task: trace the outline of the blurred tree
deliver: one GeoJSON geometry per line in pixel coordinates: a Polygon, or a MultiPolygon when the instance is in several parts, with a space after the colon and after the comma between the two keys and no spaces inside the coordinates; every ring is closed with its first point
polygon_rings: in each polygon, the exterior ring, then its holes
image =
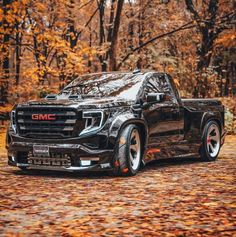
{"type": "Polygon", "coordinates": [[[104,47],[105,52],[104,54],[99,56],[99,58],[101,65],[101,70],[106,72],[108,68],[111,72],[117,70],[117,51],[118,39],[121,17],[122,11],[124,3],[124,0],[111,0],[110,4],[108,4],[106,0],[99,0],[101,1],[97,1],[99,12],[99,45],[104,47]],[[106,10],[107,5],[109,5],[110,11],[108,21],[108,23],[105,22],[105,18],[106,10]]]}
{"type": "Polygon", "coordinates": [[[11,22],[12,24],[12,19],[10,13],[10,5],[12,2],[12,0],[3,0],[2,2],[1,17],[0,21],[1,31],[2,36],[1,39],[2,42],[1,47],[1,59],[2,63],[1,64],[3,75],[1,79],[0,96],[0,103],[3,104],[7,102],[8,100],[8,91],[9,87],[8,82],[9,84],[10,70],[10,55],[9,48],[10,38],[12,31],[13,28],[11,22]]]}
{"type": "Polygon", "coordinates": [[[235,1],[225,1],[223,7],[219,0],[197,1],[195,5],[192,0],[185,0],[186,5],[187,9],[191,14],[193,19],[197,24],[198,29],[201,36],[201,40],[197,49],[197,53],[198,61],[196,69],[197,71],[197,84],[195,92],[195,97],[201,96],[204,97],[206,96],[209,89],[207,77],[207,70],[210,64],[213,52],[214,45],[215,41],[219,36],[221,32],[229,28],[231,23],[235,16],[235,10],[231,10],[234,8],[227,8],[229,6],[233,7],[232,3],[235,1]]]}

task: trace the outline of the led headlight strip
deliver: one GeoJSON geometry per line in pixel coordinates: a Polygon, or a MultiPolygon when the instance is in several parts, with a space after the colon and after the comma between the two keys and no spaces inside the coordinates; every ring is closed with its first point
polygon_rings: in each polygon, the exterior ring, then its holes
{"type": "Polygon", "coordinates": [[[14,110],[12,110],[10,114],[11,124],[11,126],[14,132],[16,133],[16,111],[14,110]]]}
{"type": "Polygon", "coordinates": [[[83,111],[83,119],[86,119],[85,125],[85,129],[83,130],[82,131],[79,135],[82,135],[93,132],[98,130],[103,126],[105,117],[104,116],[104,112],[100,110],[95,110],[93,111],[83,111]]]}

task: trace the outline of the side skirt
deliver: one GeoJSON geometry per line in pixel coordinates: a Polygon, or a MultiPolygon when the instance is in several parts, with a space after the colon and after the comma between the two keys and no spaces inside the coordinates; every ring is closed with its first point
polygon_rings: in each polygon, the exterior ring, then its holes
{"type": "Polygon", "coordinates": [[[162,159],[181,158],[194,157],[194,156],[198,157],[199,155],[199,149],[201,144],[199,143],[191,143],[183,141],[181,143],[175,144],[170,144],[165,146],[155,147],[149,147],[146,152],[146,156],[144,158],[144,162],[145,164],[151,161],[156,160],[162,159]]]}

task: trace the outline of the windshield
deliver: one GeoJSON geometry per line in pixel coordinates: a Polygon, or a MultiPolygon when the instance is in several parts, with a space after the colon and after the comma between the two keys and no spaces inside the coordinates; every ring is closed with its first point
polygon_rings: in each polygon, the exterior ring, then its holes
{"type": "Polygon", "coordinates": [[[65,94],[64,93],[72,95],[73,94],[77,94],[82,96],[95,97],[113,96],[122,98],[126,99],[135,100],[142,83],[143,79],[143,75],[139,74],[133,75],[135,74],[119,73],[114,73],[112,74],[98,74],[81,76],[73,81],[67,86],[63,89],[61,93],[65,94]]]}

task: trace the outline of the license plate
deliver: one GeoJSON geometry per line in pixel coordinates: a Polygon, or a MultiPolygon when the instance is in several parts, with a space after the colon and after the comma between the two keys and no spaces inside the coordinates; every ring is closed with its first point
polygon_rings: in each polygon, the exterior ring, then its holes
{"type": "Polygon", "coordinates": [[[33,148],[33,152],[34,156],[37,156],[35,157],[40,156],[49,157],[49,147],[44,145],[34,145],[33,148]]]}

